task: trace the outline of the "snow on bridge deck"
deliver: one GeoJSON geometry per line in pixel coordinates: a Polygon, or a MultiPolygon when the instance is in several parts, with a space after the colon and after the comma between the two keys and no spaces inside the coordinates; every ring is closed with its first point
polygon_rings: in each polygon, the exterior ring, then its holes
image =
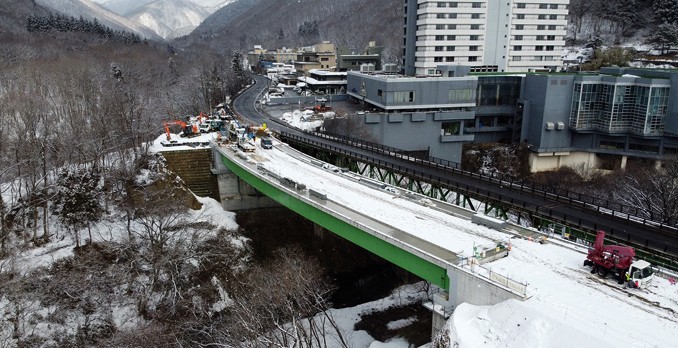
{"type": "MultiPolygon", "coordinates": [[[[527,291],[528,299],[524,302],[509,301],[495,306],[478,307],[464,304],[448,323],[462,346],[514,346],[518,347],[547,346],[551,347],[631,345],[641,347],[675,347],[678,343],[678,286],[671,285],[667,279],[657,277],[647,289],[637,290],[625,289],[611,280],[601,280],[583,266],[585,247],[564,248],[556,243],[541,244],[521,239],[513,239],[513,249],[509,256],[490,263],[488,267],[512,278],[529,284],[527,291]]],[[[360,219],[366,216],[378,222],[383,230],[405,242],[415,245],[436,245],[444,259],[454,263],[454,256],[472,255],[473,245],[491,245],[508,240],[513,235],[474,224],[466,219],[441,211],[442,202],[432,201],[438,208],[432,208],[385,189],[379,184],[365,185],[358,180],[364,180],[353,173],[337,173],[332,166],[321,167],[284,144],[276,142],[273,150],[264,150],[258,147],[256,153],[251,155],[253,161],[279,176],[288,178],[303,184],[309,189],[325,193],[333,208],[343,206],[342,214],[360,219]]]]}
{"type": "Polygon", "coordinates": [[[472,255],[474,246],[495,246],[499,243],[507,243],[511,235],[475,224],[470,221],[443,211],[438,207],[442,202],[435,203],[421,196],[416,200],[401,194],[403,191],[366,178],[350,172],[343,172],[338,168],[329,165],[319,166],[310,162],[323,163],[307,157],[285,145],[280,144],[271,150],[257,149],[257,153],[251,156],[259,165],[281,177],[285,177],[305,185],[307,189],[326,194],[328,203],[344,212],[346,216],[354,217],[362,223],[371,224],[377,223],[383,227],[375,230],[386,232],[401,241],[422,249],[432,249],[431,254],[454,264],[462,257],[472,255]]]}

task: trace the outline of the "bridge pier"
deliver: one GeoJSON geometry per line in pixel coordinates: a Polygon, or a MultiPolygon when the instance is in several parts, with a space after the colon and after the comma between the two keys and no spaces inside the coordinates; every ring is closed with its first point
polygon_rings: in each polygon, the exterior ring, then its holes
{"type": "Polygon", "coordinates": [[[214,158],[212,172],[216,174],[219,191],[219,199],[224,209],[230,211],[247,210],[280,206],[280,204],[258,191],[231,171],[223,164],[221,156],[218,151],[213,150],[213,154],[214,158]]]}
{"type": "Polygon", "coordinates": [[[432,304],[432,323],[431,339],[433,339],[439,332],[443,330],[446,324],[454,309],[449,300],[449,294],[445,292],[441,292],[433,295],[432,304]]]}

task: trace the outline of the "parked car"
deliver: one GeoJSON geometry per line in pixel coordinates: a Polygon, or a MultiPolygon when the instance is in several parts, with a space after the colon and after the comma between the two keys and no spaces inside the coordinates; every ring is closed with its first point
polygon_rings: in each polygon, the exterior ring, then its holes
{"type": "Polygon", "coordinates": [[[273,145],[273,144],[272,140],[268,137],[265,137],[261,139],[261,144],[262,148],[267,149],[272,149],[273,145]]]}

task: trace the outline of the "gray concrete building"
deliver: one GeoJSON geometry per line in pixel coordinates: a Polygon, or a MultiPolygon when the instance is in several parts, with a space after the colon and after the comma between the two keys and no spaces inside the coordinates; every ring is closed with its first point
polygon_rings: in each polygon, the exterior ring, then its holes
{"type": "Polygon", "coordinates": [[[382,70],[381,61],[381,53],[384,47],[376,46],[376,42],[370,41],[368,46],[361,52],[357,53],[346,47],[341,47],[337,49],[337,63],[336,70],[341,72],[350,71],[360,71],[362,65],[371,65],[373,71],[377,71],[382,70]]]}
{"type": "Polygon", "coordinates": [[[461,148],[464,143],[502,142],[527,144],[531,150],[530,163],[532,171],[541,171],[566,166],[584,166],[592,168],[613,169],[625,166],[629,158],[659,160],[678,154],[678,72],[627,68],[603,68],[599,73],[561,74],[534,73],[526,74],[468,74],[470,67],[458,66],[438,66],[441,77],[422,78],[353,72],[348,72],[347,91],[350,97],[372,110],[364,116],[365,125],[380,143],[406,150],[429,150],[429,155],[457,162],[461,162],[461,148]]]}
{"type": "Polygon", "coordinates": [[[400,75],[388,75],[379,73],[367,74],[356,72],[348,72],[347,94],[373,110],[365,115],[365,124],[377,142],[411,151],[427,150],[431,156],[442,158],[457,162],[461,161],[461,148],[463,143],[473,141],[473,134],[467,133],[464,128],[465,123],[475,120],[475,96],[478,77],[466,75],[458,70],[468,72],[468,68],[456,66],[457,71],[449,71],[447,75],[456,77],[432,77],[424,80],[400,75]]]}

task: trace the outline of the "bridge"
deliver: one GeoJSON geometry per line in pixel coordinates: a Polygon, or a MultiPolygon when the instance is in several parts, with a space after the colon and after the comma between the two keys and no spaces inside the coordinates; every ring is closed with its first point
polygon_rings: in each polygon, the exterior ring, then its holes
{"type": "Polygon", "coordinates": [[[256,99],[266,86],[266,78],[255,76],[256,84],[236,99],[234,106],[237,112],[256,123],[265,122],[287,142],[303,149],[316,153],[323,151],[342,160],[348,168],[394,184],[412,189],[418,188],[419,193],[464,205],[473,205],[473,200],[483,203],[486,213],[493,209],[496,216],[507,218],[509,213],[518,217],[527,216],[537,228],[540,224],[555,223],[564,226],[573,237],[591,241],[599,229],[605,230],[609,238],[619,243],[633,245],[637,250],[638,256],[673,269],[678,268],[678,229],[650,219],[639,217],[637,209],[613,204],[608,201],[571,192],[549,191],[532,184],[514,181],[508,178],[464,172],[455,164],[434,159],[420,159],[404,156],[400,150],[355,139],[335,137],[317,133],[311,134],[297,130],[266,116],[260,111],[256,99]]]}
{"type": "MultiPolygon", "coordinates": [[[[303,154],[282,143],[277,143],[273,150],[258,148],[256,152],[241,152],[236,145],[214,143],[215,165],[214,171],[222,175],[232,174],[266,196],[322,227],[439,287],[442,291],[435,299],[431,307],[434,311],[434,331],[439,328],[455,306],[463,302],[480,305],[493,305],[508,299],[526,299],[526,286],[494,272],[476,272],[470,266],[508,255],[509,239],[518,233],[505,230],[508,225],[504,221],[478,216],[472,211],[438,201],[434,202],[424,196],[401,190],[341,169],[303,154]],[[470,223],[472,218],[481,224],[470,223]],[[490,228],[479,224],[496,227],[490,228]]],[[[240,183],[235,190],[244,192],[240,183]]]]}

